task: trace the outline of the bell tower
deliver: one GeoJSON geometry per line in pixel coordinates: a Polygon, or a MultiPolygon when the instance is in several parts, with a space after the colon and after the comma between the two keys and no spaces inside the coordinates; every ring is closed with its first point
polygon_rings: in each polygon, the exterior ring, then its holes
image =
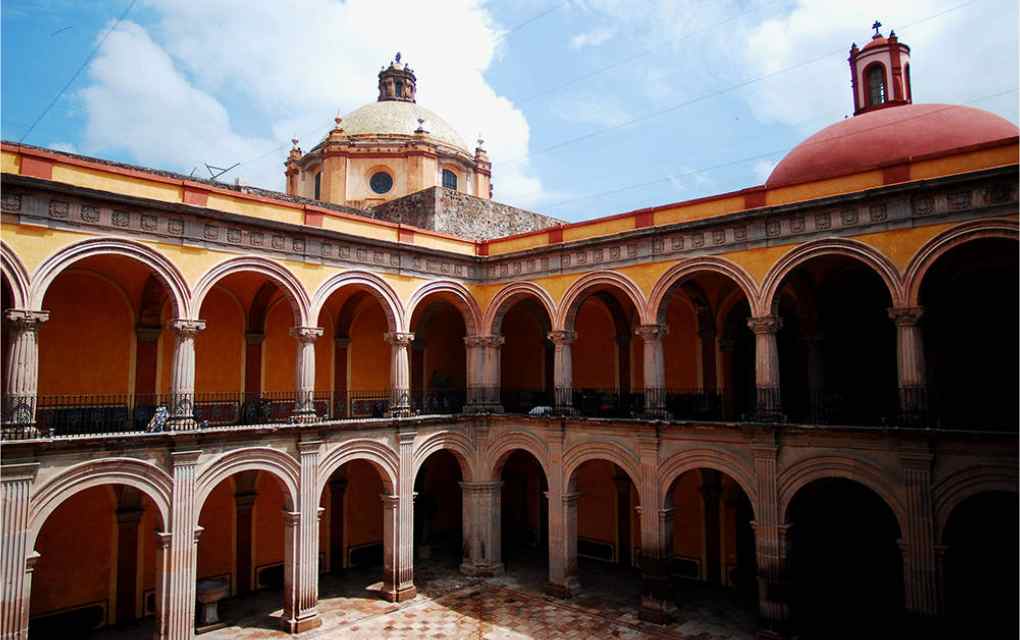
{"type": "Polygon", "coordinates": [[[397,52],[395,58],[388,67],[384,67],[378,74],[379,82],[379,92],[378,101],[393,101],[416,102],[416,78],[410,66],[401,62],[401,54],[397,52]]]}
{"type": "Polygon", "coordinates": [[[910,48],[897,39],[895,31],[891,31],[888,38],[882,35],[880,30],[882,25],[878,20],[871,26],[875,31],[870,41],[860,50],[854,42],[851,47],[848,60],[850,66],[854,105],[854,116],[881,108],[912,103],[912,90],[910,76],[910,48]]]}

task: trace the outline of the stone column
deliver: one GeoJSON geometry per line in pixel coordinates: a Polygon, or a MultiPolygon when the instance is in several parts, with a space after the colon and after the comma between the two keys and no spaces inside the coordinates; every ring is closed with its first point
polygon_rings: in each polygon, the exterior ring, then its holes
{"type": "Polygon", "coordinates": [[[117,537],[116,618],[118,624],[128,624],[136,619],[136,606],[138,559],[138,527],[144,513],[143,509],[136,505],[119,507],[116,513],[118,531],[117,537]]]}
{"type": "Polygon", "coordinates": [[[663,348],[662,341],[667,332],[666,325],[642,325],[636,330],[636,334],[640,336],[643,342],[644,407],[645,414],[649,417],[666,418],[666,391],[663,348]]]}
{"type": "Polygon", "coordinates": [[[387,526],[392,528],[391,534],[383,534],[391,548],[384,552],[388,565],[384,587],[385,596],[392,601],[401,602],[415,598],[416,590],[413,581],[414,501],[412,458],[415,428],[400,429],[397,435],[400,464],[397,499],[395,504],[390,504],[387,497],[384,497],[384,533],[387,526]],[[393,510],[393,514],[386,514],[387,509],[393,510]]]}
{"type": "Polygon", "coordinates": [[[790,524],[782,524],[782,516],[779,512],[779,499],[777,479],[777,464],[778,448],[775,442],[775,433],[757,434],[758,441],[751,445],[755,471],[755,480],[759,503],[756,509],[757,520],[751,523],[755,533],[759,589],[759,638],[782,638],[786,631],[789,616],[788,597],[788,549],[790,524]]]}
{"type": "Polygon", "coordinates": [[[464,538],[465,556],[461,568],[463,574],[475,576],[489,576],[500,575],[504,572],[501,557],[501,501],[502,481],[481,481],[477,482],[461,482],[464,507],[464,538]]]}
{"type": "Polygon", "coordinates": [[[572,413],[572,401],[573,393],[571,345],[576,338],[576,333],[572,331],[564,331],[560,330],[550,332],[547,337],[555,346],[554,361],[554,375],[555,409],[562,413],[572,413]]]}
{"type": "Polygon", "coordinates": [[[10,309],[5,312],[6,329],[9,333],[10,347],[7,360],[4,364],[4,377],[5,405],[2,412],[2,421],[6,427],[29,430],[25,435],[32,435],[34,431],[38,375],[38,330],[49,317],[49,311],[34,311],[19,309],[10,309]]]}
{"type": "Polygon", "coordinates": [[[160,543],[167,546],[161,551],[159,563],[163,573],[157,576],[157,623],[164,637],[169,640],[190,640],[194,635],[197,568],[197,548],[199,536],[202,530],[197,524],[199,506],[196,502],[195,487],[197,465],[201,452],[197,450],[171,452],[173,487],[169,541],[160,537],[160,543]]]}
{"type": "Polygon", "coordinates": [[[923,307],[889,308],[889,317],[895,322],[897,329],[897,352],[899,407],[902,421],[909,425],[920,424],[924,422],[927,410],[927,392],[924,351],[919,322],[923,314],[923,307]]]}
{"type": "Polygon", "coordinates": [[[468,402],[465,412],[501,412],[500,399],[500,370],[501,348],[505,339],[501,336],[493,335],[489,336],[469,336],[464,338],[467,351],[468,372],[468,402]]]}
{"type": "Polygon", "coordinates": [[[236,534],[236,589],[238,594],[243,595],[249,593],[252,589],[252,579],[253,561],[252,554],[253,508],[257,495],[253,490],[235,494],[236,534]]]}
{"type": "Polygon", "coordinates": [[[572,597],[580,589],[577,577],[577,501],[581,494],[576,492],[563,492],[558,497],[547,491],[546,496],[549,500],[550,540],[550,576],[546,591],[555,597],[566,598],[572,597]],[[553,538],[553,530],[557,530],[557,535],[553,538]]]}
{"type": "Polygon", "coordinates": [[[39,467],[38,462],[6,464],[0,468],[0,483],[2,487],[2,509],[0,523],[0,577],[2,581],[2,591],[0,603],[0,638],[26,640],[28,632],[32,572],[38,555],[29,546],[29,514],[33,484],[39,467]]]}
{"type": "Polygon", "coordinates": [[[748,325],[756,337],[755,363],[756,367],[756,409],[757,419],[763,421],[774,421],[782,419],[779,359],[776,335],[782,326],[782,320],[777,316],[761,316],[748,318],[748,325]]]}
{"type": "Polygon", "coordinates": [[[905,601],[907,611],[920,616],[935,616],[938,612],[938,569],[934,530],[931,484],[932,453],[925,451],[910,451],[901,453],[906,491],[907,521],[901,547],[903,554],[905,601]]]}
{"type": "Polygon", "coordinates": [[[646,423],[640,427],[637,438],[640,472],[638,491],[640,506],[636,507],[639,515],[641,538],[641,554],[640,561],[642,581],[639,619],[657,624],[665,624],[669,620],[672,607],[670,588],[670,565],[672,553],[672,509],[663,509],[665,496],[660,495],[658,482],[659,448],[659,434],[656,425],[646,423]]]}
{"type": "Polygon", "coordinates": [[[720,528],[720,499],[722,491],[720,473],[710,469],[702,469],[700,473],[702,478],[701,491],[703,503],[704,523],[705,571],[707,581],[713,584],[722,584],[722,551],[720,537],[721,533],[720,528]]]}
{"type": "Polygon", "coordinates": [[[383,551],[384,559],[382,596],[392,602],[398,601],[400,576],[399,572],[400,562],[399,558],[400,550],[400,542],[399,533],[400,529],[399,510],[400,499],[398,495],[380,495],[383,506],[383,551]]]}
{"type": "Polygon", "coordinates": [[[298,443],[300,462],[300,481],[296,518],[288,516],[288,522],[293,524],[293,530],[288,532],[287,539],[297,548],[287,551],[285,561],[291,561],[291,567],[285,567],[285,603],[283,621],[284,628],[291,633],[298,633],[321,626],[321,618],[317,610],[319,566],[319,528],[320,508],[317,482],[322,441],[308,440],[298,443]]]}
{"type": "Polygon", "coordinates": [[[334,476],[330,481],[330,518],[329,523],[330,535],[330,570],[335,575],[341,573],[344,568],[344,541],[343,537],[344,519],[344,497],[348,484],[346,477],[340,476],[334,476]]]}
{"type": "Polygon", "coordinates": [[[297,422],[307,423],[316,421],[314,397],[315,387],[315,340],[323,334],[323,329],[318,327],[295,327],[290,330],[290,335],[297,339],[297,352],[295,378],[296,398],[293,415],[297,422]]]}
{"type": "Polygon", "coordinates": [[[171,321],[170,325],[175,337],[175,342],[171,378],[171,391],[168,426],[169,430],[183,430],[195,428],[194,410],[195,380],[195,351],[194,340],[196,335],[205,328],[205,320],[176,319],[171,321]]]}
{"type": "Polygon", "coordinates": [[[385,338],[391,345],[391,371],[389,415],[396,417],[408,416],[411,412],[410,393],[409,348],[414,338],[414,333],[403,333],[393,332],[385,334],[385,338]]]}

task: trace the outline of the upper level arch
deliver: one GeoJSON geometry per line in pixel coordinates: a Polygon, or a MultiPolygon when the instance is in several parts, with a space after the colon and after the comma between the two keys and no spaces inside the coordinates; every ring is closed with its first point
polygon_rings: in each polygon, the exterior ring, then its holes
{"type": "Polygon", "coordinates": [[[48,288],[59,274],[78,261],[95,256],[109,255],[126,257],[141,263],[158,276],[168,290],[174,316],[179,318],[190,317],[192,311],[191,294],[184,278],[178,270],[165,256],[145,245],[131,240],[107,238],[95,238],[73,244],[62,249],[45,260],[36,270],[31,279],[31,291],[27,305],[34,310],[40,310],[48,288]]]}
{"type": "Polygon", "coordinates": [[[563,474],[566,485],[566,492],[571,493],[575,491],[577,470],[585,463],[594,460],[599,460],[611,462],[626,473],[634,487],[641,487],[640,464],[636,457],[633,453],[616,443],[603,441],[577,443],[563,454],[563,474]]]}
{"type": "Polygon", "coordinates": [[[27,271],[18,257],[6,243],[0,241],[0,272],[10,288],[13,307],[20,309],[26,308],[30,294],[30,281],[27,271]]]}
{"type": "Polygon", "coordinates": [[[500,335],[502,330],[502,322],[507,313],[518,303],[524,300],[531,299],[537,301],[548,315],[550,326],[556,316],[556,305],[552,298],[544,288],[534,283],[529,282],[510,283],[499,291],[490,302],[486,310],[482,324],[484,331],[489,335],[500,335]]]}
{"type": "Polygon", "coordinates": [[[815,258],[830,255],[843,256],[862,263],[871,269],[881,278],[887,289],[893,307],[903,306],[904,297],[899,272],[889,259],[870,246],[855,240],[831,238],[826,238],[800,245],[785,255],[774,264],[764,278],[757,302],[753,307],[755,315],[769,315],[778,313],[779,298],[778,293],[787,277],[799,266],[815,258]]]}
{"type": "Polygon", "coordinates": [[[204,465],[195,482],[195,524],[205,502],[208,497],[220,482],[238,473],[245,471],[263,471],[272,475],[280,484],[284,492],[285,507],[292,512],[297,509],[299,495],[300,469],[298,461],[288,453],[267,447],[253,447],[231,451],[217,457],[204,465]]]}
{"type": "Polygon", "coordinates": [[[460,468],[462,480],[468,482],[475,480],[475,470],[472,462],[474,457],[473,446],[471,442],[464,434],[453,431],[443,431],[428,436],[416,445],[412,457],[412,475],[417,478],[420,468],[432,454],[442,451],[449,451],[457,461],[460,468]]]}
{"type": "Polygon", "coordinates": [[[286,295],[293,311],[295,326],[311,326],[315,320],[310,313],[311,304],[305,289],[295,276],[284,266],[272,260],[255,256],[242,256],[228,259],[209,269],[200,279],[195,288],[193,302],[193,312],[196,318],[201,311],[202,304],[209,291],[219,282],[226,277],[236,273],[249,272],[260,274],[276,284],[286,295]]]}
{"type": "Polygon", "coordinates": [[[422,285],[413,293],[407,308],[405,326],[407,332],[413,332],[415,323],[430,300],[442,300],[451,304],[459,311],[463,318],[467,335],[479,335],[480,329],[484,326],[479,306],[471,294],[463,284],[450,280],[437,280],[422,285]]]}
{"type": "Polygon", "coordinates": [[[334,472],[348,462],[355,460],[363,460],[372,465],[380,475],[386,495],[394,495],[398,486],[400,464],[398,455],[393,448],[380,442],[367,439],[357,439],[343,442],[334,448],[323,453],[319,466],[319,471],[316,488],[316,495],[321,495],[334,472]]]}
{"type": "Polygon", "coordinates": [[[749,304],[758,299],[758,290],[752,278],[739,266],[723,258],[704,256],[680,262],[671,268],[660,277],[652,290],[645,316],[660,324],[665,324],[668,309],[670,293],[689,280],[701,273],[711,273],[718,274],[732,282],[736,287],[737,294],[731,293],[726,297],[742,294],[749,304]]]}
{"type": "Polygon", "coordinates": [[[321,285],[312,298],[310,318],[317,322],[320,315],[329,298],[336,292],[346,287],[353,287],[375,298],[379,303],[386,317],[389,332],[399,332],[404,325],[404,311],[398,295],[383,279],[376,275],[365,271],[350,271],[333,275],[321,285]]]}
{"type": "Polygon", "coordinates": [[[639,324],[649,324],[646,312],[648,306],[643,294],[637,284],[625,275],[610,271],[601,271],[587,274],[575,281],[565,292],[558,309],[553,329],[572,331],[578,311],[586,299],[592,295],[603,291],[620,296],[632,305],[639,324]]]}

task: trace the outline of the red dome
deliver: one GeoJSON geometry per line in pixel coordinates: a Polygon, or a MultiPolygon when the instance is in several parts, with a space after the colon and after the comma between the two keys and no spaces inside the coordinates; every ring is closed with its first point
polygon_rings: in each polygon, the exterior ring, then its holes
{"type": "Polygon", "coordinates": [[[883,36],[876,36],[871,39],[871,41],[862,48],[861,51],[867,50],[888,44],[888,40],[883,36]]]}
{"type": "Polygon", "coordinates": [[[880,109],[849,118],[829,126],[810,137],[788,153],[772,172],[765,185],[770,188],[863,172],[889,163],[1017,136],[1018,128],[1000,116],[970,107],[937,104],[909,104],[880,109]]]}

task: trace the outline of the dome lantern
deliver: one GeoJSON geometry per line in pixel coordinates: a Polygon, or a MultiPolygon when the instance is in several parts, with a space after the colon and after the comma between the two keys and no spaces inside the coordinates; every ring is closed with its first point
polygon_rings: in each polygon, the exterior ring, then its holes
{"type": "Polygon", "coordinates": [[[875,31],[870,41],[862,48],[858,49],[856,43],[852,44],[848,60],[850,66],[854,105],[854,115],[888,107],[912,103],[912,89],[910,79],[910,47],[899,42],[893,30],[887,39],[881,32],[882,23],[876,20],[872,26],[875,31]]]}
{"type": "Polygon", "coordinates": [[[378,74],[379,82],[379,89],[378,102],[391,101],[416,102],[416,78],[410,66],[401,62],[401,55],[398,51],[394,59],[388,67],[384,67],[378,74]]]}

